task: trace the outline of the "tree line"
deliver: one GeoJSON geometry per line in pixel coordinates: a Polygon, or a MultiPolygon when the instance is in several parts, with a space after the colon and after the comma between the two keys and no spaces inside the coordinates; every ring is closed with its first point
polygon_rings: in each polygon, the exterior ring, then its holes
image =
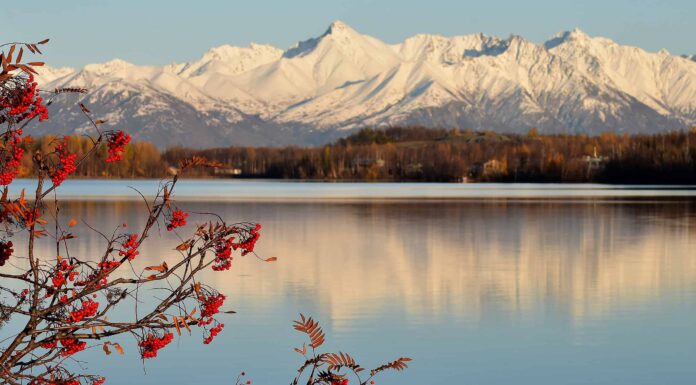
{"type": "MultiPolygon", "coordinates": [[[[130,178],[161,177],[165,172],[175,170],[181,160],[195,156],[201,156],[221,164],[219,168],[198,170],[196,177],[229,177],[286,179],[449,182],[475,181],[488,182],[570,182],[688,184],[696,184],[696,129],[648,135],[635,135],[608,133],[595,136],[560,134],[541,134],[533,128],[526,135],[410,127],[391,127],[384,129],[366,128],[336,142],[319,147],[248,147],[236,146],[207,149],[173,147],[161,152],[151,143],[137,142],[127,146],[123,161],[116,164],[93,162],[78,169],[77,176],[130,178]]],[[[69,142],[75,152],[84,151],[90,148],[89,138],[72,137],[69,142]]],[[[49,146],[52,138],[46,137],[33,141],[32,146],[49,146]]],[[[29,159],[21,164],[29,170],[31,163],[29,159]]],[[[107,156],[103,148],[97,156],[107,156]]]]}

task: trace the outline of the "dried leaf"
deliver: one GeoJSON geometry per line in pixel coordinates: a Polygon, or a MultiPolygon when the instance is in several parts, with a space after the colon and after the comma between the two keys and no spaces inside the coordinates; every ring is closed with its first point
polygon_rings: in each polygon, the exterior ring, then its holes
{"type": "Polygon", "coordinates": [[[164,273],[169,270],[168,269],[166,262],[164,262],[160,265],[154,266],[150,266],[145,268],[146,271],[157,271],[161,273],[164,273]]]}
{"type": "Polygon", "coordinates": [[[164,202],[169,209],[171,209],[170,193],[166,185],[164,188],[163,194],[163,198],[164,202]]]}
{"type": "Polygon", "coordinates": [[[10,68],[14,67],[15,69],[18,68],[25,72],[26,73],[38,74],[29,64],[28,62],[27,65],[20,64],[16,66],[8,66],[8,68],[10,68]]]}
{"type": "Polygon", "coordinates": [[[186,323],[185,317],[181,317],[181,321],[182,325],[189,331],[190,334],[192,332],[190,327],[187,322],[186,323]]]}
{"type": "Polygon", "coordinates": [[[109,342],[107,342],[103,344],[103,350],[106,354],[107,356],[112,354],[111,353],[111,352],[109,348],[108,349],[109,342]]]}
{"type": "Polygon", "coordinates": [[[315,349],[319,347],[323,344],[325,339],[325,335],[322,329],[317,322],[312,319],[311,317],[307,318],[302,314],[300,314],[301,320],[299,321],[295,320],[293,326],[295,330],[302,332],[308,335],[310,339],[311,343],[309,346],[315,349]]]}
{"type": "Polygon", "coordinates": [[[44,39],[38,42],[37,44],[43,45],[44,44],[48,43],[50,39],[49,38],[45,38],[47,39],[44,39]]]}
{"type": "Polygon", "coordinates": [[[124,355],[124,351],[120,344],[118,343],[114,343],[112,344],[116,350],[120,355],[124,355]]]}
{"type": "Polygon", "coordinates": [[[405,363],[411,361],[411,358],[405,357],[401,357],[401,358],[383,365],[371,370],[371,377],[378,373],[389,369],[394,370],[401,371],[407,368],[409,366],[405,363]]]}
{"type": "Polygon", "coordinates": [[[178,335],[181,336],[181,329],[180,329],[178,317],[174,316],[172,316],[174,325],[175,325],[176,330],[178,335]]]}
{"type": "Polygon", "coordinates": [[[277,257],[271,257],[263,260],[266,262],[273,262],[277,261],[277,257]]]}
{"type": "MultiPolygon", "coordinates": [[[[200,282],[198,282],[192,286],[196,294],[199,299],[203,298],[201,290],[201,286],[200,282]]],[[[194,310],[195,312],[195,309],[194,310]]]]}
{"type": "Polygon", "coordinates": [[[65,240],[67,240],[77,238],[77,236],[71,233],[67,233],[59,238],[60,241],[65,240]]]}
{"type": "Polygon", "coordinates": [[[303,345],[302,349],[296,348],[294,348],[294,352],[295,351],[304,356],[307,352],[306,343],[303,343],[303,345]]]}
{"type": "Polygon", "coordinates": [[[69,221],[68,226],[71,228],[77,225],[78,221],[74,218],[69,221]]]}
{"type": "Polygon", "coordinates": [[[12,62],[13,53],[16,48],[16,46],[14,43],[10,48],[7,55],[7,62],[12,62]]]}
{"type": "Polygon", "coordinates": [[[189,249],[192,246],[193,242],[189,240],[190,241],[186,241],[176,247],[176,250],[181,251],[185,251],[189,249]]]}

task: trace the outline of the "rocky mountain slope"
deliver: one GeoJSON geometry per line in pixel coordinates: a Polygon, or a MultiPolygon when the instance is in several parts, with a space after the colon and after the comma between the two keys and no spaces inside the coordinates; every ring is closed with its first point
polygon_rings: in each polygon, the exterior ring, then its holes
{"type": "Polygon", "coordinates": [[[535,126],[540,132],[597,133],[606,131],[638,133],[683,129],[696,124],[696,61],[664,51],[653,53],[598,37],[591,37],[579,30],[560,33],[540,45],[519,36],[500,38],[477,34],[462,36],[415,35],[394,46],[359,33],[343,22],[334,22],[323,35],[296,44],[285,51],[268,45],[252,44],[248,47],[223,46],[211,49],[194,62],[163,66],[138,66],[118,59],[81,68],[44,68],[38,79],[44,88],[83,87],[90,90],[87,95],[60,96],[51,107],[53,118],[36,129],[40,132],[81,132],[88,128],[76,105],[82,99],[99,117],[106,117],[114,128],[126,128],[138,139],[151,140],[161,147],[180,145],[199,147],[230,145],[308,145],[326,142],[365,126],[409,125],[516,132],[525,132],[535,126]]]}

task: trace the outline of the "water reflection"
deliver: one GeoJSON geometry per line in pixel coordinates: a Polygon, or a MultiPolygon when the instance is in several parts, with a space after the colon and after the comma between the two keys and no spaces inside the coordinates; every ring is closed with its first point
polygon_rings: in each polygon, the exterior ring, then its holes
{"type": "MultiPolygon", "coordinates": [[[[353,345],[369,337],[371,349],[363,357],[405,354],[389,348],[412,346],[423,363],[397,383],[446,383],[465,374],[476,383],[520,383],[518,371],[529,371],[524,383],[551,383],[553,371],[540,370],[531,357],[516,357],[500,375],[499,365],[507,350],[530,349],[547,361],[558,357],[575,360],[580,366],[564,367],[559,362],[556,374],[572,376],[577,383],[654,383],[650,365],[624,370],[622,363],[657,363],[656,355],[669,358],[659,368],[672,368],[663,383],[680,383],[696,374],[696,369],[664,352],[678,353],[696,348],[693,338],[673,339],[685,326],[674,322],[696,323],[696,254],[694,250],[696,223],[696,205],[690,200],[640,201],[484,201],[412,202],[183,203],[182,208],[194,212],[217,212],[227,218],[258,221],[265,225],[258,252],[280,258],[276,264],[256,263],[249,259],[235,261],[231,274],[210,273],[204,278],[230,296],[235,308],[252,315],[236,326],[250,334],[229,336],[215,350],[233,355],[248,372],[256,369],[262,384],[283,382],[292,374],[293,357],[287,351],[298,341],[287,329],[275,330],[299,311],[310,312],[327,324],[330,334],[343,344],[353,345]],[[645,352],[636,352],[634,343],[619,337],[633,325],[637,336],[650,329],[657,340],[645,352]],[[244,342],[262,346],[238,355],[223,344],[244,346],[244,342]],[[262,364],[244,359],[265,354],[278,358],[274,363],[262,364]],[[598,352],[612,352],[613,361],[595,363],[598,352]],[[657,318],[652,309],[675,303],[657,318]],[[601,350],[577,350],[579,346],[595,344],[601,350]],[[464,357],[480,369],[463,369],[464,357]],[[528,341],[529,335],[542,340],[528,341]]],[[[103,231],[111,231],[125,221],[135,230],[145,209],[140,203],[132,202],[69,202],[63,207],[63,217],[79,217],[103,231]]],[[[137,262],[142,267],[176,255],[170,234],[163,234],[147,244],[137,262]]],[[[104,242],[94,233],[77,242],[73,251],[81,256],[94,255],[104,242]]],[[[168,382],[185,383],[186,374],[169,366],[168,382]]],[[[194,348],[182,341],[182,355],[194,348]]],[[[50,254],[53,245],[42,244],[42,250],[50,254]]]]}

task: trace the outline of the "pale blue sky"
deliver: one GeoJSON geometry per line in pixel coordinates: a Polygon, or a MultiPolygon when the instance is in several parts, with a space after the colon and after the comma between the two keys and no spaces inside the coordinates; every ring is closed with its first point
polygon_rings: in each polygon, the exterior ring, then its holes
{"type": "Polygon", "coordinates": [[[286,48],[296,41],[320,35],[334,19],[343,20],[361,33],[369,34],[391,43],[417,33],[456,35],[478,32],[505,37],[513,32],[538,42],[545,40],[557,32],[579,27],[590,34],[609,37],[621,43],[635,45],[654,51],[665,48],[676,54],[696,52],[696,1],[680,0],[537,0],[482,0],[478,1],[434,0],[257,0],[253,1],[173,0],[33,0],[5,7],[0,15],[0,31],[4,40],[38,40],[45,37],[52,39],[45,58],[50,64],[78,66],[117,57],[139,64],[159,64],[192,60],[211,47],[223,44],[245,45],[252,41],[272,44],[280,48],[286,48]]]}

